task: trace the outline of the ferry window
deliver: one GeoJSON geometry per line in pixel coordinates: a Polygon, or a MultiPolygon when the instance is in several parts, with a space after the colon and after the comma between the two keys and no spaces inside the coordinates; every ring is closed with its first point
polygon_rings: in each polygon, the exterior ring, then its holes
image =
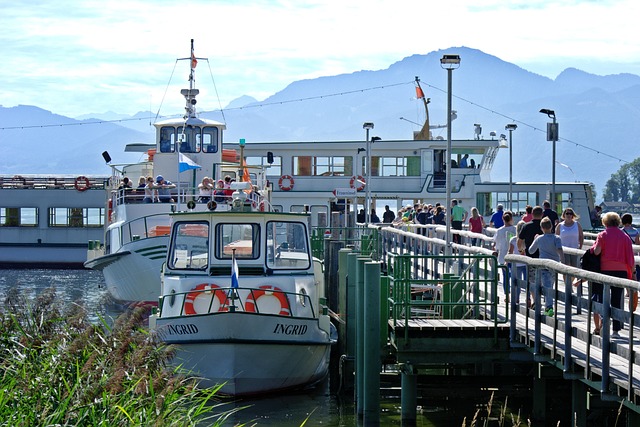
{"type": "Polygon", "coordinates": [[[306,225],[301,222],[281,222],[271,221],[267,223],[267,234],[266,238],[267,246],[266,252],[267,256],[267,267],[273,269],[307,269],[310,265],[310,256],[307,241],[307,232],[306,225]]]}
{"type": "Polygon", "coordinates": [[[218,134],[218,127],[209,126],[202,129],[202,142],[201,140],[202,147],[202,151],[208,153],[214,153],[218,151],[218,143],[219,139],[218,134]]]}
{"type": "MultiPolygon", "coordinates": [[[[370,160],[372,160],[371,176],[420,176],[420,156],[400,157],[374,157],[370,160]]],[[[363,160],[363,169],[366,174],[366,156],[363,160]]]]}
{"type": "Polygon", "coordinates": [[[170,256],[168,262],[168,267],[172,269],[183,269],[202,270],[206,269],[209,263],[208,261],[209,227],[208,223],[192,221],[193,222],[179,222],[174,225],[174,231],[169,251],[170,256]]]}
{"type": "Polygon", "coordinates": [[[49,208],[49,227],[100,227],[104,225],[104,208],[49,208]]]}
{"type": "Polygon", "coordinates": [[[282,157],[278,156],[273,156],[273,163],[269,164],[266,156],[262,157],[254,156],[249,156],[245,158],[248,165],[255,165],[262,166],[266,172],[266,176],[274,176],[278,177],[282,175],[282,157]]]}
{"type": "Polygon", "coordinates": [[[164,153],[173,152],[175,144],[175,128],[173,127],[165,126],[160,129],[160,152],[164,153]]]}
{"type": "Polygon", "coordinates": [[[327,157],[305,156],[295,156],[293,159],[293,167],[294,175],[301,176],[348,176],[353,175],[353,161],[352,157],[327,157]]]}
{"type": "Polygon", "coordinates": [[[38,208],[22,208],[0,208],[0,226],[15,227],[19,226],[24,227],[33,227],[38,225],[38,208]]]}
{"type": "Polygon", "coordinates": [[[257,259],[259,256],[259,228],[257,224],[229,224],[218,224],[216,227],[216,258],[223,259],[231,259],[234,252],[237,259],[257,259]]]}
{"type": "Polygon", "coordinates": [[[537,192],[514,192],[512,200],[509,197],[509,192],[491,192],[489,193],[477,193],[476,198],[476,205],[481,215],[486,216],[492,215],[495,211],[497,205],[502,204],[507,211],[510,205],[510,199],[512,203],[513,211],[518,215],[523,215],[525,210],[526,205],[534,206],[538,204],[537,192]]]}
{"type": "Polygon", "coordinates": [[[180,152],[185,153],[193,153],[200,152],[201,146],[201,139],[200,128],[195,126],[188,125],[185,129],[182,126],[177,128],[177,132],[180,149],[180,152]]]}

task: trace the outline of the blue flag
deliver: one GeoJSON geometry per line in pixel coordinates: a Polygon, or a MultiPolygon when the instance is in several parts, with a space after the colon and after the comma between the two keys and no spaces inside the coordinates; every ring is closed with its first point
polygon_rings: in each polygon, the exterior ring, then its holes
{"type": "Polygon", "coordinates": [[[239,287],[239,283],[238,281],[239,275],[237,262],[235,256],[235,251],[233,251],[232,256],[232,266],[231,283],[231,287],[233,288],[237,288],[239,287]]]}
{"type": "Polygon", "coordinates": [[[184,155],[181,153],[179,153],[179,172],[183,172],[189,170],[197,169],[201,168],[201,166],[197,164],[192,160],[188,157],[184,155]]]}

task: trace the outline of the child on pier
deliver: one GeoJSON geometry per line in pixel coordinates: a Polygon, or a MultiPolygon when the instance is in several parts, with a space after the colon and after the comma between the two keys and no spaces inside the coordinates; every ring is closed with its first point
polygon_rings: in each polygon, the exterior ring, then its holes
{"type": "MultiPolygon", "coordinates": [[[[539,258],[553,260],[559,262],[564,258],[561,239],[553,231],[553,225],[551,221],[548,217],[544,217],[541,221],[540,226],[544,234],[536,236],[528,251],[532,253],[539,251],[539,258]]],[[[551,271],[541,268],[539,271],[541,275],[541,283],[545,297],[545,315],[550,316],[554,316],[553,305],[554,291],[553,287],[554,277],[551,271]]]]}

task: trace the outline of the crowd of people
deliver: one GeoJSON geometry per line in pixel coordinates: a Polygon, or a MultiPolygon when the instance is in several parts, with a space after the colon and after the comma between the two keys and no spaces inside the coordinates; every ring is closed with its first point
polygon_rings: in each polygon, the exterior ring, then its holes
{"type": "MultiPolygon", "coordinates": [[[[131,180],[127,177],[123,177],[118,188],[121,192],[127,202],[156,203],[174,203],[175,200],[171,190],[176,189],[176,184],[166,180],[162,175],[158,175],[155,179],[151,176],[140,176],[138,185],[134,190],[131,180]]],[[[236,180],[227,175],[224,178],[217,181],[208,177],[204,177],[198,187],[197,203],[207,203],[213,200],[218,203],[229,201],[234,191],[230,186],[236,180]]]]}
{"type": "MultiPolygon", "coordinates": [[[[560,215],[552,209],[550,202],[545,200],[541,206],[527,206],[521,220],[514,224],[514,213],[505,210],[499,203],[490,218],[488,226],[495,228],[492,245],[499,264],[504,264],[506,254],[513,253],[524,255],[532,258],[549,259],[579,268],[581,258],[574,253],[565,252],[563,248],[582,249],[584,242],[584,233],[577,214],[571,207],[565,208],[560,215]]],[[[601,207],[593,211],[590,219],[593,226],[603,226],[605,230],[598,234],[594,244],[589,250],[601,258],[601,274],[634,280],[640,279],[636,272],[633,245],[640,245],[640,231],[633,227],[631,214],[620,215],[614,212],[601,213],[601,207]]],[[[447,212],[440,203],[408,205],[399,209],[397,215],[386,206],[383,222],[398,226],[409,223],[446,225],[447,212]]],[[[469,214],[458,200],[453,200],[448,214],[452,230],[460,230],[465,222],[469,231],[482,234],[487,227],[483,218],[476,207],[472,207],[469,214]]],[[[551,271],[539,267],[542,294],[544,298],[544,314],[549,317],[554,315],[554,277],[551,271]]],[[[536,268],[522,264],[510,265],[509,275],[515,274],[522,284],[528,279],[531,289],[535,289],[536,268]]],[[[623,308],[623,288],[611,286],[611,307],[623,308]]],[[[603,303],[603,284],[593,283],[591,300],[603,303]]],[[[600,335],[603,320],[596,312],[594,316],[594,335],[600,335]]],[[[613,320],[612,337],[617,338],[622,325],[620,321],[613,320]]],[[[570,282],[577,287],[582,285],[582,281],[564,274],[565,283],[570,282]]],[[[527,306],[533,307],[532,294],[527,296],[527,306]]],[[[471,238],[471,245],[483,244],[478,238],[471,238]]],[[[503,282],[506,295],[509,281],[507,276],[503,282]]],[[[458,244],[460,235],[454,233],[453,241],[458,244]]],[[[514,297],[519,304],[521,288],[514,297]]],[[[418,233],[425,234],[425,228],[418,228],[418,233]]]]}

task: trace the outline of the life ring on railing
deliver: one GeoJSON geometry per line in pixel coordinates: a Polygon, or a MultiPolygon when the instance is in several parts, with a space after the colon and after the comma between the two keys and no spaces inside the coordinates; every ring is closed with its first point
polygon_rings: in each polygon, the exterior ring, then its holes
{"type": "Polygon", "coordinates": [[[76,190],[81,192],[85,191],[90,188],[90,182],[88,178],[84,176],[79,176],[75,179],[74,186],[76,190]]]}
{"type": "MultiPolygon", "coordinates": [[[[260,298],[267,297],[267,298],[274,297],[276,298],[280,306],[278,314],[282,316],[289,316],[291,315],[289,302],[285,293],[280,289],[274,286],[268,285],[260,286],[259,290],[252,290],[245,302],[245,312],[257,312],[257,302],[260,298]]],[[[274,310],[269,312],[268,314],[275,314],[274,310]]]]}
{"type": "Polygon", "coordinates": [[[350,188],[354,188],[358,191],[362,191],[365,187],[365,183],[366,184],[365,178],[360,175],[356,176],[352,176],[352,177],[350,181],[350,188]],[[355,185],[358,184],[360,185],[355,185]]]}
{"type": "Polygon", "coordinates": [[[264,212],[265,210],[265,204],[264,199],[262,202],[261,200],[258,206],[258,210],[261,212],[264,212]]]}
{"type": "Polygon", "coordinates": [[[208,312],[224,312],[228,311],[228,298],[224,291],[223,291],[215,284],[202,283],[191,289],[192,292],[187,294],[184,304],[184,314],[189,315],[202,314],[204,313],[198,313],[195,308],[195,301],[200,297],[207,296],[207,297],[211,295],[212,300],[215,296],[220,304],[216,308],[212,301],[207,303],[207,310],[211,310],[208,312]]]}
{"type": "Polygon", "coordinates": [[[293,189],[294,185],[294,180],[292,176],[288,175],[282,175],[279,180],[278,184],[280,189],[283,191],[289,191],[293,189]],[[286,185],[285,181],[287,181],[286,185]]]}
{"type": "Polygon", "coordinates": [[[113,210],[113,201],[110,197],[108,200],[108,222],[111,223],[112,216],[113,210]]]}

